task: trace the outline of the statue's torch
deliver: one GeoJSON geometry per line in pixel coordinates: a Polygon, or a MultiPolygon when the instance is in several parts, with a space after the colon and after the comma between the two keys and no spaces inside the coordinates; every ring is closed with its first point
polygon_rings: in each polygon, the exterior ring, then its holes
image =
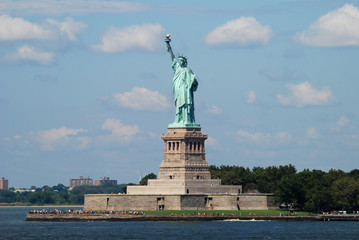
{"type": "Polygon", "coordinates": [[[165,42],[167,42],[167,43],[171,42],[170,35],[171,37],[171,34],[167,34],[166,37],[165,42]]]}

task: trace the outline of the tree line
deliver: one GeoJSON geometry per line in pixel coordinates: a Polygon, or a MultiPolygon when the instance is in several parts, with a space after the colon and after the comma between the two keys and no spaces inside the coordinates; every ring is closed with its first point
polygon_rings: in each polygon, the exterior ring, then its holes
{"type": "Polygon", "coordinates": [[[43,188],[36,188],[34,185],[31,189],[35,192],[15,192],[14,189],[0,191],[0,203],[10,203],[38,205],[50,204],[59,205],[68,205],[72,204],[77,205],[82,205],[84,202],[84,194],[105,194],[116,193],[114,194],[122,193],[126,186],[127,185],[110,185],[92,186],[84,185],[76,187],[70,191],[68,187],[67,187],[62,184],[59,184],[52,187],[46,186],[41,187],[43,188]]]}
{"type": "MultiPolygon", "coordinates": [[[[216,166],[212,165],[210,168],[211,175],[213,179],[221,178],[223,185],[242,185],[244,193],[248,192],[275,193],[276,203],[286,205],[293,204],[295,208],[304,210],[315,211],[348,210],[359,210],[359,169],[355,169],[349,172],[345,172],[341,170],[332,169],[326,172],[321,170],[313,170],[305,169],[300,172],[292,165],[260,167],[246,168],[242,166],[216,166]]],[[[85,185],[76,187],[70,191],[67,187],[61,184],[52,187],[46,186],[40,188],[32,187],[36,192],[28,192],[20,193],[13,190],[0,190],[0,203],[14,203],[39,205],[48,204],[84,204],[84,194],[105,194],[126,192],[127,185],[133,184],[90,186],[85,185]]],[[[157,178],[155,174],[149,173],[141,180],[140,184],[146,185],[148,180],[157,178]]]]}
{"type": "Polygon", "coordinates": [[[349,172],[345,172],[341,170],[332,169],[327,172],[320,170],[313,170],[305,169],[299,173],[293,165],[261,167],[255,167],[251,169],[239,166],[221,166],[217,167],[212,165],[210,168],[212,178],[221,178],[223,185],[242,185],[244,192],[250,192],[256,190],[262,193],[275,193],[276,202],[287,205],[292,204],[297,208],[305,210],[316,211],[326,211],[350,209],[351,210],[359,210],[359,169],[355,169],[349,172]]]}

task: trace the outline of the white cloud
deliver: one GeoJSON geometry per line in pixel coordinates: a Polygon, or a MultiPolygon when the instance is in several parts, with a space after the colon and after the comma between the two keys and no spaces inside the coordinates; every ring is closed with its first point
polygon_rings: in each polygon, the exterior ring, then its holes
{"type": "Polygon", "coordinates": [[[71,41],[75,41],[77,40],[76,35],[77,34],[83,31],[87,26],[87,25],[81,22],[78,22],[69,17],[68,17],[62,22],[61,22],[51,19],[47,19],[46,22],[47,23],[49,28],[54,29],[53,35],[59,38],[63,38],[68,39],[71,41]]]}
{"type": "Polygon", "coordinates": [[[306,134],[307,138],[316,139],[320,136],[320,135],[316,128],[310,127],[312,128],[308,128],[306,132],[306,134]]]}
{"type": "Polygon", "coordinates": [[[346,46],[359,46],[359,9],[353,5],[349,4],[345,4],[344,6],[334,11],[332,11],[322,16],[315,22],[310,25],[308,29],[302,32],[298,32],[294,37],[295,41],[301,44],[313,46],[327,47],[346,46]]]}
{"type": "Polygon", "coordinates": [[[272,36],[273,36],[273,32],[270,26],[264,26],[253,17],[240,17],[240,18],[228,22],[216,28],[205,37],[205,43],[211,46],[226,45],[242,46],[263,45],[267,44],[272,36]]]}
{"type": "Polygon", "coordinates": [[[258,72],[267,78],[271,80],[287,81],[290,80],[299,80],[304,78],[307,76],[301,71],[296,70],[292,70],[285,68],[283,70],[277,71],[270,69],[262,69],[258,72]]]}
{"type": "Polygon", "coordinates": [[[206,142],[206,145],[209,146],[214,146],[218,145],[218,141],[215,139],[209,136],[206,142]]]}
{"type": "Polygon", "coordinates": [[[50,30],[45,29],[41,26],[37,24],[32,23],[21,18],[13,18],[3,14],[0,18],[0,40],[13,40],[36,39],[47,39],[51,38],[52,34],[50,30]]]}
{"type": "Polygon", "coordinates": [[[270,134],[266,133],[257,132],[253,133],[248,132],[243,130],[239,130],[237,133],[241,140],[248,140],[256,142],[266,142],[273,138],[272,137],[270,134]]]}
{"type": "Polygon", "coordinates": [[[86,24],[79,22],[75,21],[71,18],[66,18],[63,22],[55,21],[57,20],[48,19],[43,23],[39,25],[39,24],[32,23],[22,18],[13,18],[3,14],[0,18],[0,40],[52,40],[57,39],[61,37],[61,39],[68,39],[72,41],[76,40],[75,35],[81,31],[86,28],[86,24]]]}
{"type": "Polygon", "coordinates": [[[321,90],[314,89],[309,82],[304,82],[297,85],[291,83],[285,86],[292,92],[290,96],[286,97],[279,94],[277,94],[277,99],[281,105],[293,105],[297,107],[303,107],[307,105],[325,105],[333,103],[336,99],[327,85],[321,90]]]}
{"type": "Polygon", "coordinates": [[[147,23],[142,25],[135,25],[123,28],[110,27],[104,35],[103,35],[101,44],[95,45],[94,44],[93,49],[101,52],[108,53],[121,52],[131,50],[137,50],[139,49],[149,51],[156,51],[162,48],[162,41],[164,29],[160,24],[153,24],[147,23]]]}
{"type": "Polygon", "coordinates": [[[139,12],[149,10],[150,6],[145,4],[133,2],[127,2],[123,1],[119,2],[115,1],[95,0],[87,1],[89,0],[59,0],[55,1],[51,0],[30,0],[32,1],[24,0],[15,1],[5,0],[0,1],[0,13],[13,14],[41,14],[45,15],[54,14],[82,14],[103,12],[112,13],[135,12],[139,12]]]}
{"type": "Polygon", "coordinates": [[[288,132],[278,132],[280,133],[276,133],[274,137],[275,141],[279,142],[280,143],[285,143],[290,141],[292,137],[291,136],[288,132]]]}
{"type": "Polygon", "coordinates": [[[64,127],[61,128],[42,131],[39,131],[35,138],[40,144],[43,149],[45,150],[52,151],[59,147],[74,147],[80,149],[84,148],[91,142],[90,138],[86,137],[75,137],[80,133],[85,133],[88,131],[87,130],[80,128],[82,129],[72,129],[64,127]]]}
{"type": "Polygon", "coordinates": [[[249,91],[247,94],[246,98],[246,102],[249,103],[254,103],[256,100],[256,93],[253,91],[249,91]]]}
{"type": "Polygon", "coordinates": [[[131,92],[117,93],[113,95],[113,98],[116,103],[117,104],[123,107],[137,110],[160,111],[167,111],[170,107],[169,102],[167,98],[156,91],[152,91],[148,89],[140,87],[134,87],[131,92]]]}
{"type": "Polygon", "coordinates": [[[218,107],[214,105],[210,105],[209,107],[208,105],[208,112],[215,115],[218,115],[222,113],[222,109],[221,109],[218,107]]]}
{"type": "Polygon", "coordinates": [[[281,132],[277,133],[274,135],[272,135],[268,133],[264,133],[258,132],[252,133],[242,130],[238,130],[237,134],[239,141],[251,141],[257,143],[282,143],[289,142],[291,139],[291,135],[287,132],[281,132]]]}
{"type": "Polygon", "coordinates": [[[16,136],[8,137],[7,137],[3,139],[5,142],[12,143],[20,144],[27,145],[30,143],[29,139],[20,135],[14,135],[16,136]]]}
{"type": "Polygon", "coordinates": [[[120,120],[112,119],[107,119],[103,125],[102,124],[102,129],[104,130],[108,130],[112,132],[110,138],[120,141],[128,141],[132,140],[135,135],[141,132],[138,126],[136,125],[123,125],[120,120]]]}
{"type": "Polygon", "coordinates": [[[158,139],[156,138],[158,138],[158,134],[153,132],[147,132],[148,135],[152,138],[158,139]]]}
{"type": "Polygon", "coordinates": [[[22,136],[18,135],[14,135],[16,136],[4,138],[4,141],[18,140],[22,139],[22,136]]]}
{"type": "Polygon", "coordinates": [[[341,130],[350,123],[350,119],[345,116],[342,116],[337,122],[333,128],[332,129],[332,130],[339,131],[341,130]]]}
{"type": "Polygon", "coordinates": [[[76,140],[78,142],[76,148],[81,149],[83,149],[87,147],[92,141],[93,140],[89,137],[77,137],[76,140]]]}
{"type": "Polygon", "coordinates": [[[18,48],[16,52],[11,53],[5,56],[4,59],[8,61],[31,61],[36,62],[42,64],[48,64],[52,63],[54,58],[54,54],[50,52],[42,52],[37,50],[33,47],[27,45],[21,46],[23,47],[18,48]]]}
{"type": "Polygon", "coordinates": [[[87,27],[87,25],[81,22],[76,21],[71,18],[66,18],[62,21],[52,20],[54,19],[48,19],[41,23],[32,23],[22,18],[14,18],[3,14],[0,18],[0,41],[20,41],[25,42],[31,40],[31,45],[41,46],[41,48],[50,49],[50,51],[42,51],[26,44],[11,53],[7,53],[3,58],[7,61],[19,61],[36,62],[42,64],[49,64],[53,62],[55,55],[53,52],[60,52],[77,43],[77,34],[87,27]]]}
{"type": "Polygon", "coordinates": [[[16,135],[12,138],[17,139],[21,139],[23,137],[19,135],[16,135]]]}

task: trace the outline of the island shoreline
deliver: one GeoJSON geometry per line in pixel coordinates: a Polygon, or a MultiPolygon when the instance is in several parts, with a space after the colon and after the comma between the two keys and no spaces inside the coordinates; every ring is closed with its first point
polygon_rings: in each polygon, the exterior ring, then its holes
{"type": "Polygon", "coordinates": [[[52,222],[73,221],[81,222],[92,221],[359,221],[359,215],[355,214],[341,215],[319,215],[297,216],[278,216],[248,215],[244,216],[238,215],[222,215],[218,216],[202,215],[149,215],[137,215],[105,214],[27,214],[26,221],[48,221],[52,222]]]}

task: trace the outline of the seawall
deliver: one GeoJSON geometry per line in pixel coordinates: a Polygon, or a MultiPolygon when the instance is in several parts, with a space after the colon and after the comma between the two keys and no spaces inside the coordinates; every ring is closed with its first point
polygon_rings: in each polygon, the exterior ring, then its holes
{"type": "Polygon", "coordinates": [[[29,221],[209,221],[232,220],[254,220],[277,221],[359,221],[359,215],[318,215],[296,216],[274,216],[252,215],[240,216],[242,215],[228,215],[212,216],[208,215],[204,216],[194,215],[134,215],[108,214],[27,214],[26,220],[29,221]]]}

